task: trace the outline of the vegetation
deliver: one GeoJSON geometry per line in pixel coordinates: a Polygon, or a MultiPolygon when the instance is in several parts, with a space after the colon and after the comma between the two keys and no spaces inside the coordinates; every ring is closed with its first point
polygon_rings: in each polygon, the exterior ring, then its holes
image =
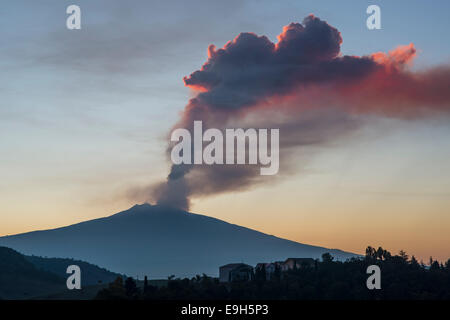
{"type": "MultiPolygon", "coordinates": [[[[324,254],[321,261],[317,260],[312,264],[293,265],[295,269],[283,272],[277,267],[269,280],[263,268],[255,273],[254,280],[245,282],[219,283],[218,279],[199,275],[191,279],[180,279],[170,275],[167,280],[155,281],[146,278],[138,283],[133,279],[114,274],[115,280],[107,284],[93,286],[92,295],[87,292],[80,298],[93,297],[97,291],[96,299],[163,300],[190,300],[227,299],[295,300],[299,299],[310,300],[336,299],[355,300],[388,300],[397,299],[420,300],[437,299],[450,300],[450,258],[444,265],[430,258],[427,265],[401,251],[395,256],[385,249],[368,247],[365,257],[351,259],[344,262],[337,261],[328,253],[324,254]],[[366,273],[368,265],[377,264],[381,270],[381,290],[368,290],[366,286],[367,279],[370,275],[366,273]]],[[[60,267],[76,261],[68,259],[50,259],[24,256],[16,251],[5,247],[0,247],[0,299],[27,299],[46,296],[51,293],[66,292],[65,280],[66,276],[60,267]]],[[[94,279],[103,276],[111,278],[112,274],[91,264],[86,270],[92,270],[94,279]]],[[[85,277],[91,272],[85,272],[85,277]]]]}
{"type": "Polygon", "coordinates": [[[66,258],[46,258],[32,255],[34,256],[25,256],[26,259],[33,264],[36,268],[53,273],[64,279],[68,276],[66,272],[68,265],[78,265],[82,271],[82,282],[84,286],[94,285],[104,283],[109,283],[115,280],[120,275],[98,266],[87,262],[66,258]]]}
{"type": "Polygon", "coordinates": [[[82,261],[62,258],[47,258],[35,256],[26,256],[12,249],[0,246],[0,299],[63,299],[92,299],[98,292],[99,288],[103,288],[102,284],[106,284],[112,281],[120,275],[94,265],[82,261]],[[77,290],[71,291],[67,290],[66,281],[68,275],[66,272],[68,266],[74,264],[80,266],[82,273],[82,290],[77,290]]]}
{"type": "Polygon", "coordinates": [[[415,300],[438,299],[450,299],[450,258],[444,265],[430,258],[429,266],[419,263],[413,255],[410,259],[403,250],[396,256],[380,247],[376,249],[368,246],[365,258],[354,258],[343,262],[335,261],[330,254],[323,254],[322,261],[318,261],[312,266],[304,265],[285,272],[277,271],[270,281],[261,273],[255,274],[255,280],[247,282],[219,283],[217,279],[204,275],[189,279],[169,279],[167,286],[160,287],[152,286],[146,283],[143,288],[138,288],[133,279],[129,278],[124,282],[119,278],[97,294],[97,299],[142,299],[159,300],[232,299],[261,299],[276,300],[280,299],[289,300],[303,299],[308,300],[340,299],[347,300],[385,300],[410,299],[415,300]],[[368,265],[377,264],[381,270],[381,290],[367,290],[366,281],[369,276],[366,272],[368,265]]]}
{"type": "Polygon", "coordinates": [[[65,280],[52,273],[41,270],[37,268],[22,255],[16,251],[12,249],[4,247],[0,247],[0,299],[28,299],[40,294],[64,290],[65,284],[65,280]]]}

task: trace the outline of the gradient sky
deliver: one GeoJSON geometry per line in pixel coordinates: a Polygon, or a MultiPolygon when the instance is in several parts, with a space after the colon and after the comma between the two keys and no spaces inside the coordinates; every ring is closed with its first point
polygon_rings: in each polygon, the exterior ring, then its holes
{"type": "MultiPolygon", "coordinates": [[[[133,1],[133,8],[121,1],[10,1],[3,1],[0,11],[0,95],[0,235],[57,227],[112,214],[133,205],[135,201],[127,196],[129,189],[163,179],[169,166],[164,152],[168,130],[177,120],[192,93],[183,85],[182,78],[199,69],[206,59],[208,44],[222,46],[241,32],[254,32],[275,41],[283,26],[300,21],[311,12],[338,29],[343,37],[342,54],[359,55],[391,50],[399,45],[413,42],[419,51],[414,66],[416,70],[450,62],[450,45],[446,36],[449,25],[450,2],[446,1],[342,1],[171,1],[167,3],[152,1],[133,1]],[[82,30],[70,31],[65,28],[65,8],[71,4],[78,4],[82,11],[82,30]],[[369,31],[366,27],[366,9],[369,4],[379,4],[382,10],[382,30],[369,31]]],[[[427,262],[429,256],[443,260],[450,257],[450,134],[449,118],[442,118],[423,121],[376,119],[353,135],[327,146],[311,148],[307,163],[298,163],[298,173],[275,184],[260,186],[249,191],[193,200],[192,212],[197,212],[296,241],[362,253],[367,245],[382,246],[393,252],[403,249],[427,262]]]]}

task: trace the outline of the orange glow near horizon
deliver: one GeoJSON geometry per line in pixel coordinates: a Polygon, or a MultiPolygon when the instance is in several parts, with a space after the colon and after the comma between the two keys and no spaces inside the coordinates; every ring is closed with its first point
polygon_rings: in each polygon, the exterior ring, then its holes
{"type": "MultiPolygon", "coordinates": [[[[346,139],[344,144],[331,147],[322,153],[316,154],[314,162],[305,167],[300,165],[295,175],[274,184],[270,183],[244,192],[229,193],[205,198],[194,198],[191,212],[210,216],[269,234],[307,244],[339,249],[362,254],[367,246],[381,246],[395,254],[401,249],[427,263],[430,256],[441,261],[446,261],[450,256],[450,201],[449,190],[450,154],[449,140],[439,139],[449,128],[431,124],[413,129],[409,123],[410,133],[404,133],[405,127],[390,133],[388,129],[383,131],[383,139],[367,142],[361,132],[353,141],[346,139]],[[427,144],[431,140],[435,143],[427,144]]],[[[137,165],[131,172],[128,166],[122,172],[113,166],[102,174],[96,169],[95,180],[83,180],[68,167],[65,173],[59,172],[58,176],[66,179],[47,179],[46,188],[41,188],[41,180],[29,179],[3,189],[1,194],[2,212],[0,236],[60,227],[117,213],[145,200],[131,200],[124,196],[124,191],[133,186],[142,185],[160,178],[160,173],[167,170],[164,155],[154,159],[153,176],[145,176],[149,173],[148,163],[137,165]]],[[[375,126],[379,131],[384,126],[380,124],[375,126]]],[[[369,137],[375,134],[369,130],[369,137]]]]}

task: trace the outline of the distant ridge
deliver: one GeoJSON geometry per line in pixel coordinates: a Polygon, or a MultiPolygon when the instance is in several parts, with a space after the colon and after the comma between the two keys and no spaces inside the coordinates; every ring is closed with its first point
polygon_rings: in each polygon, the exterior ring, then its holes
{"type": "Polygon", "coordinates": [[[114,281],[119,276],[125,276],[120,274],[112,272],[104,268],[83,261],[65,258],[47,258],[35,256],[23,256],[37,268],[54,274],[66,280],[69,275],[66,272],[68,265],[75,265],[79,266],[82,272],[82,285],[85,286],[96,285],[102,283],[109,283],[114,281]]]}
{"type": "Polygon", "coordinates": [[[54,274],[37,268],[22,255],[13,249],[0,246],[0,299],[30,299],[38,295],[45,293],[61,291],[64,287],[64,279],[54,274]]]}
{"type": "Polygon", "coordinates": [[[344,260],[358,255],[339,250],[307,245],[269,235],[207,216],[192,213],[166,206],[146,204],[136,205],[129,209],[110,216],[51,230],[37,231],[0,238],[0,245],[11,247],[23,253],[44,256],[80,259],[106,268],[112,271],[140,277],[147,275],[151,278],[165,278],[172,274],[178,277],[188,277],[204,273],[214,276],[218,275],[218,266],[233,262],[244,262],[255,266],[257,262],[283,260],[289,257],[303,257],[320,258],[323,253],[328,252],[338,259],[344,260]]]}
{"type": "Polygon", "coordinates": [[[68,266],[74,264],[79,266],[82,271],[82,287],[105,284],[113,281],[120,275],[83,261],[59,258],[49,258],[33,256],[26,256],[10,248],[0,246],[0,299],[34,299],[44,296],[68,291],[66,285],[66,280],[69,275],[66,272],[68,266]]]}

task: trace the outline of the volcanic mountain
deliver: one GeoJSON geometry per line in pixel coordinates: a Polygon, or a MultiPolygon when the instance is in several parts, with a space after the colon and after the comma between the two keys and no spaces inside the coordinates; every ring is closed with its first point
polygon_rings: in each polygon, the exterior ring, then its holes
{"type": "Polygon", "coordinates": [[[242,262],[253,265],[257,263],[284,260],[289,257],[305,257],[320,258],[323,253],[328,252],[337,259],[344,260],[357,255],[339,250],[307,245],[273,236],[206,216],[192,213],[170,207],[158,205],[142,204],[108,217],[88,221],[56,229],[37,231],[10,236],[0,237],[0,245],[10,247],[24,254],[51,257],[67,257],[86,261],[123,274],[142,277],[146,275],[150,278],[165,278],[170,275],[181,277],[189,277],[203,273],[217,277],[219,266],[229,263],[242,262]]]}

